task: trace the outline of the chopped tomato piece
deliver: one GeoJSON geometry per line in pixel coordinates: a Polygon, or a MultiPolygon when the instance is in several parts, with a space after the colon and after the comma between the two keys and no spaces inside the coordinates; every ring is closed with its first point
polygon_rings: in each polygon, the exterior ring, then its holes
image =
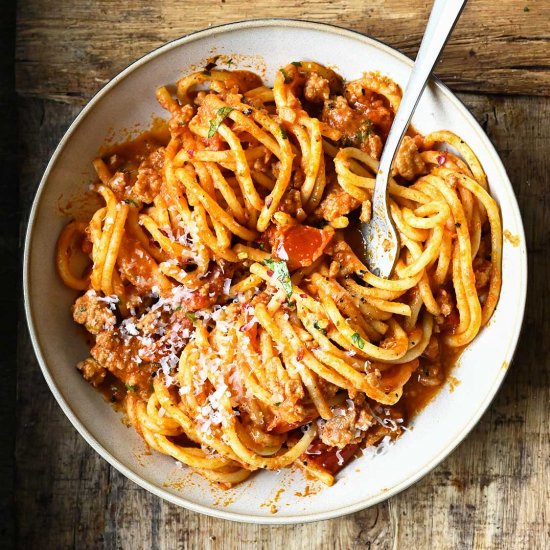
{"type": "Polygon", "coordinates": [[[332,234],[323,230],[304,225],[291,225],[281,228],[277,233],[274,248],[274,252],[279,259],[286,261],[289,269],[294,270],[303,267],[309,266],[322,255],[324,250],[332,238],[332,234]]]}
{"type": "Polygon", "coordinates": [[[316,465],[323,468],[333,475],[340,471],[353,456],[359,447],[359,444],[350,444],[341,449],[334,447],[329,447],[319,439],[315,439],[304,454],[300,457],[305,461],[312,462],[316,465]]]}

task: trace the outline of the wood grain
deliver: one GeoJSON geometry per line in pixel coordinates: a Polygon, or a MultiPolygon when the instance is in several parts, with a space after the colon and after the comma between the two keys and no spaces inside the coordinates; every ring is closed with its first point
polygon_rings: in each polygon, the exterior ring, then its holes
{"type": "MultiPolygon", "coordinates": [[[[18,364],[17,489],[18,544],[20,548],[195,549],[206,550],[277,549],[281,548],[315,550],[419,548],[454,549],[542,549],[550,547],[550,447],[547,406],[550,401],[550,314],[546,291],[550,274],[550,202],[546,188],[550,167],[548,152],[550,145],[550,104],[543,98],[481,96],[462,94],[462,98],[486,130],[503,159],[518,196],[524,218],[530,256],[529,293],[525,326],[515,362],[494,402],[475,429],[450,457],[419,483],[386,502],[353,515],[330,521],[284,527],[253,526],[223,521],[180,509],[142,490],[114,470],[94,452],[72,428],[53,399],[40,374],[26,331],[20,330],[18,364]]],[[[29,153],[21,174],[22,209],[27,214],[38,179],[53,148],[80,108],[51,101],[27,98],[21,102],[20,117],[23,153],[29,153]]]]}
{"type": "MultiPolygon", "coordinates": [[[[193,550],[288,549],[489,549],[536,550],[550,548],[550,431],[547,424],[550,399],[550,303],[547,289],[550,273],[550,200],[546,183],[550,178],[550,104],[545,96],[550,95],[550,2],[546,0],[470,0],[437,71],[453,89],[477,93],[460,95],[487,132],[502,157],[517,194],[524,219],[529,252],[529,294],[525,324],[516,359],[496,399],[475,429],[450,457],[416,485],[380,505],[346,517],[318,523],[276,527],[246,525],[219,520],[177,508],[137,487],[103,461],[73,429],[52,397],[40,373],[25,326],[22,304],[19,309],[17,373],[16,472],[16,516],[11,528],[21,549],[189,549],[193,550]]],[[[71,0],[20,0],[18,6],[16,66],[19,110],[20,202],[22,232],[38,182],[54,147],[83,104],[98,89],[131,61],[166,41],[207,26],[245,18],[291,17],[332,23],[366,32],[413,56],[420,41],[431,2],[403,0],[244,1],[165,0],[155,3],[143,0],[101,1],[71,0]]],[[[13,416],[7,409],[1,419],[4,424],[13,416]]]]}
{"type": "Polygon", "coordinates": [[[14,133],[16,123],[14,79],[15,17],[15,5],[4,6],[2,18],[0,18],[0,72],[3,76],[0,81],[0,156],[3,176],[0,182],[0,242],[0,283],[4,290],[0,297],[0,334],[2,334],[2,352],[0,356],[0,372],[2,376],[0,387],[0,461],[0,479],[5,481],[0,484],[0,549],[12,547],[15,537],[14,491],[15,487],[14,479],[15,467],[13,457],[15,413],[15,383],[16,329],[13,316],[18,306],[18,295],[14,291],[18,286],[19,273],[17,259],[18,243],[17,184],[17,144],[14,133]]]}
{"type": "MultiPolygon", "coordinates": [[[[296,0],[273,2],[269,0],[246,2],[239,0],[169,0],[153,3],[148,0],[125,0],[115,4],[111,1],[58,0],[55,5],[41,0],[22,0],[18,3],[17,44],[17,88],[22,95],[59,100],[71,103],[83,103],[120,70],[144,54],[168,41],[205,27],[250,18],[288,17],[330,23],[360,31],[381,40],[411,56],[416,54],[431,5],[429,1],[388,0],[377,2],[363,2],[356,0],[296,0]]],[[[546,0],[470,0],[436,71],[454,90],[494,93],[537,95],[550,95],[550,2],[546,0]]]]}

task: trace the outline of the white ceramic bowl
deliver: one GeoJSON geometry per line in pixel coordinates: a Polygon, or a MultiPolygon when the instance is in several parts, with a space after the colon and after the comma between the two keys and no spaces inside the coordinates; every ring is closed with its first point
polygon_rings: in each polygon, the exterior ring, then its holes
{"type": "Polygon", "coordinates": [[[118,75],[94,97],[65,134],[48,165],[34,201],[26,240],[24,274],[25,307],[33,343],[44,375],[58,403],[78,431],[99,454],[130,479],[159,496],[189,509],[227,519],[265,523],[294,523],[325,519],[347,514],[375,504],[403,490],[429,472],[463,440],[487,408],[503,380],[515,348],[523,318],[527,279],[525,238],[515,195],[498,155],[478,124],[459,100],[442,83],[434,82],[426,89],[412,122],[422,134],[437,129],[449,129],[460,135],[476,152],[488,176],[491,191],[500,204],[504,229],[519,238],[519,246],[504,240],[503,282],[501,298],[492,320],[463,354],[453,374],[460,382],[452,392],[445,386],[434,401],[414,420],[412,428],[382,455],[358,458],[342,471],[335,485],[303,497],[295,495],[313,484],[294,471],[262,472],[229,492],[221,491],[191,472],[177,468],[173,459],[155,453],[147,456],[142,440],[121,422],[121,418],[79,374],[74,365],[87,355],[87,346],[68,312],[75,294],[64,288],[56,273],[53,260],[56,238],[67,220],[59,215],[59,196],[73,197],[84,192],[94,176],[90,162],[107,135],[126,137],[128,128],[147,129],[153,115],[164,116],[153,95],[158,85],[171,83],[215,54],[230,54],[239,68],[251,68],[270,79],[281,65],[304,58],[332,66],[347,79],[358,78],[364,70],[380,70],[404,87],[413,62],[389,47],[357,33],[327,25],[285,20],[258,20],[231,24],[194,33],[170,43],[146,55],[118,75]]]}

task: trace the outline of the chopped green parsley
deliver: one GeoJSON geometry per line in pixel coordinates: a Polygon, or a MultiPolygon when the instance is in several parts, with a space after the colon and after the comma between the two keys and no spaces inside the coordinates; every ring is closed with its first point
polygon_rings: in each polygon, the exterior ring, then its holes
{"type": "Polygon", "coordinates": [[[208,138],[212,138],[218,130],[220,126],[225,119],[234,109],[231,107],[223,107],[218,110],[215,118],[210,121],[210,126],[208,134],[208,138]]]}
{"type": "Polygon", "coordinates": [[[273,272],[273,274],[281,284],[286,292],[286,293],[289,298],[292,294],[292,284],[289,271],[286,262],[279,260],[269,259],[265,259],[263,263],[273,272]]]}
{"type": "Polygon", "coordinates": [[[365,342],[363,339],[359,334],[360,333],[355,332],[352,336],[352,343],[360,349],[364,349],[365,342]]]}

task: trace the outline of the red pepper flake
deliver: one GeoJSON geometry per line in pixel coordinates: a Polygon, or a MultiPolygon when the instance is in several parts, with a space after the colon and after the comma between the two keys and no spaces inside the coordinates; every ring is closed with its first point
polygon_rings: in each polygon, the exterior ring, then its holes
{"type": "Polygon", "coordinates": [[[299,298],[306,299],[307,297],[307,295],[303,293],[299,295],[301,297],[299,298]]]}
{"type": "Polygon", "coordinates": [[[305,354],[305,352],[304,348],[300,348],[297,354],[296,359],[297,361],[301,361],[303,358],[305,354]]]}
{"type": "Polygon", "coordinates": [[[196,152],[192,149],[188,150],[188,153],[191,158],[193,158],[195,153],[196,152]]]}
{"type": "Polygon", "coordinates": [[[267,270],[267,274],[270,278],[271,277],[274,275],[274,271],[273,271],[270,269],[267,270]]]}
{"type": "Polygon", "coordinates": [[[437,157],[437,161],[440,166],[444,165],[447,159],[446,160],[446,155],[438,155],[437,157]]]}

